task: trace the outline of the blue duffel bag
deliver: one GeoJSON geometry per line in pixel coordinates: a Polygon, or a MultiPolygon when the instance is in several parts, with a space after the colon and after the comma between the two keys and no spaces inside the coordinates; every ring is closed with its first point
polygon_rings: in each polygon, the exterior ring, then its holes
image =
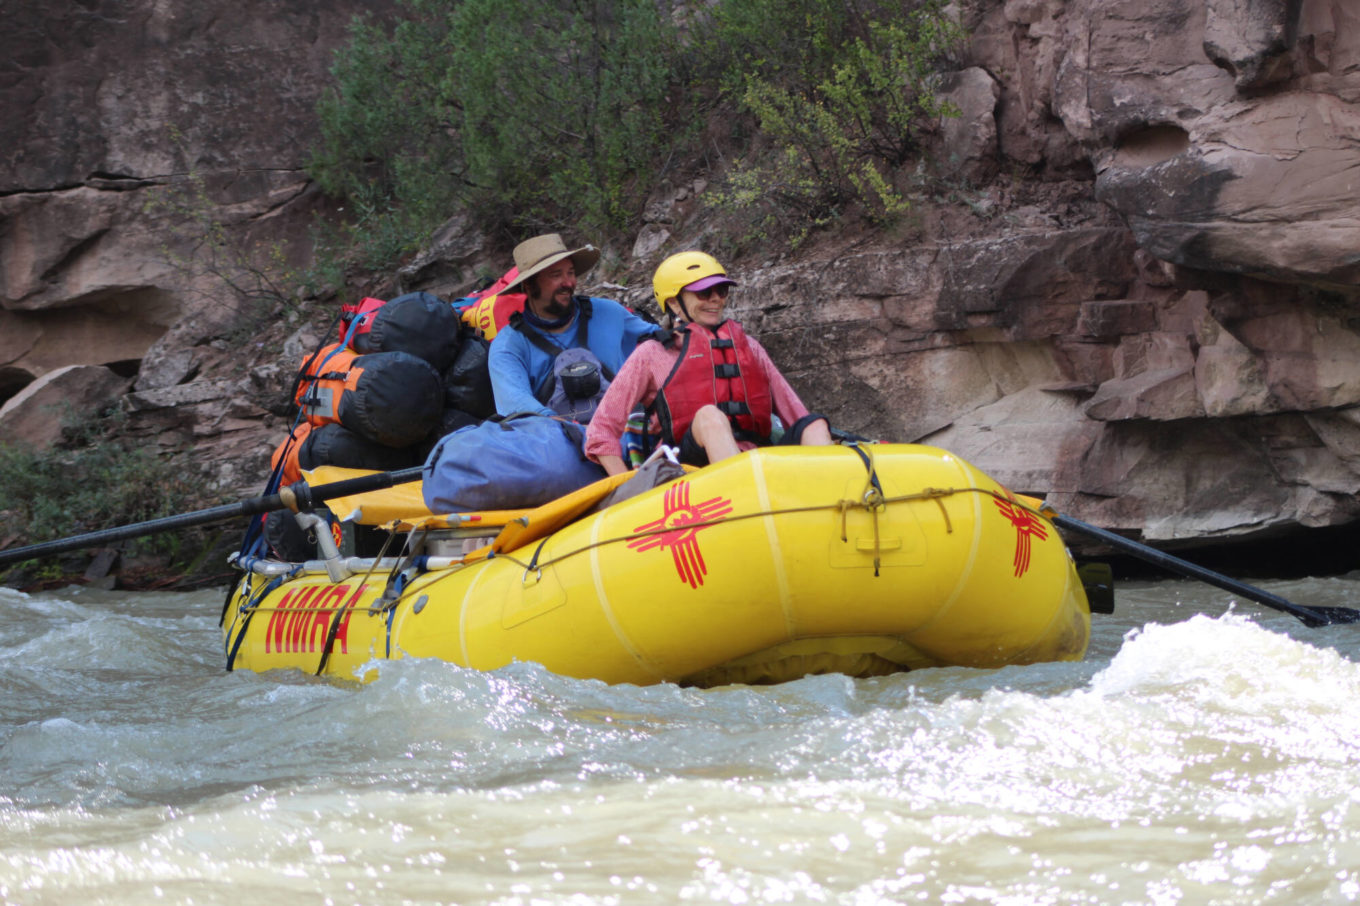
{"type": "Polygon", "coordinates": [[[603,468],[584,457],[584,428],[573,421],[540,415],[526,414],[464,427],[443,438],[432,450],[424,466],[423,495],[427,507],[435,513],[534,508],[607,476],[603,468]]]}

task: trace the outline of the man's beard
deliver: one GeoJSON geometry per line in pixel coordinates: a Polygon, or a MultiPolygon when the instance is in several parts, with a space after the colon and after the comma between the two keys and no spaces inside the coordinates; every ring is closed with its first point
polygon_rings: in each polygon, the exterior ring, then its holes
{"type": "Polygon", "coordinates": [[[543,293],[540,287],[534,282],[525,288],[529,299],[542,308],[539,316],[545,320],[551,321],[563,318],[572,310],[572,293],[568,290],[564,290],[542,302],[543,293]]]}
{"type": "Polygon", "coordinates": [[[548,319],[556,319],[565,315],[570,311],[571,303],[571,295],[568,293],[554,296],[546,301],[543,307],[544,312],[548,317],[548,319]]]}

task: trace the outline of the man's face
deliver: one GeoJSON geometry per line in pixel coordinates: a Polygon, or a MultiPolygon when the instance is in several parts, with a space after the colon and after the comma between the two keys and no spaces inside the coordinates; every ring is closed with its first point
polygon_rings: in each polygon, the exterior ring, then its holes
{"type": "Polygon", "coordinates": [[[530,278],[528,289],[528,298],[535,314],[542,318],[549,320],[562,317],[569,310],[571,299],[576,287],[576,275],[572,261],[568,258],[542,271],[530,278]]]}

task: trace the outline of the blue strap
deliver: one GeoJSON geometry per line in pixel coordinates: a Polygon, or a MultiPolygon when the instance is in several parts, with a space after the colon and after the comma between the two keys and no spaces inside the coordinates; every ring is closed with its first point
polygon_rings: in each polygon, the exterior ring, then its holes
{"type": "Polygon", "coordinates": [[[381,307],[362,314],[358,314],[351,320],[344,336],[342,344],[331,352],[322,362],[317,369],[320,374],[321,366],[332,356],[342,348],[350,347],[352,339],[361,323],[371,319],[381,307]]]}
{"type": "Polygon", "coordinates": [[[245,610],[245,616],[240,630],[229,652],[226,667],[226,672],[232,672],[237,655],[247,632],[251,619],[256,611],[256,606],[286,581],[295,577],[302,571],[302,566],[298,565],[288,572],[280,575],[271,580],[263,587],[257,595],[253,596],[241,610],[245,610]]]}

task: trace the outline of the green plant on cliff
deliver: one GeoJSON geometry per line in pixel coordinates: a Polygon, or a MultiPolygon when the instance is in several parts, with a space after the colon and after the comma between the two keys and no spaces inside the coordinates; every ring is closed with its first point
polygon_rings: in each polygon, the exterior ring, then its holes
{"type": "MultiPolygon", "coordinates": [[[[69,416],[64,420],[64,441],[57,449],[41,450],[0,442],[0,485],[7,492],[0,527],[0,544],[30,544],[170,515],[200,506],[200,492],[190,477],[167,466],[152,450],[129,441],[116,439],[120,420],[114,415],[77,421],[69,416]]],[[[155,535],[133,542],[135,549],[172,551],[178,539],[168,535],[155,535]]]]}
{"type": "Polygon", "coordinates": [[[429,230],[462,206],[473,210],[484,227],[602,229],[623,225],[641,206],[640,178],[666,146],[665,93],[671,79],[675,45],[672,28],[652,0],[572,3],[565,0],[406,0],[403,19],[390,29],[363,19],[352,24],[350,40],[331,68],[336,83],[319,104],[322,136],[308,169],[326,191],[347,200],[354,239],[361,244],[377,234],[391,249],[395,235],[408,252],[427,237],[429,230]]]}
{"type": "Polygon", "coordinates": [[[708,46],[725,91],[755,118],[766,148],[752,147],[731,174],[723,197],[730,207],[763,215],[765,222],[786,221],[796,236],[856,206],[874,223],[884,224],[906,211],[909,203],[901,177],[921,151],[922,136],[942,117],[958,113],[934,94],[936,76],[965,33],[946,12],[942,0],[879,3],[872,0],[723,0],[715,9],[708,46]]]}
{"type": "Polygon", "coordinates": [[[308,168],[326,191],[345,200],[350,237],[371,267],[419,247],[435,226],[462,209],[485,231],[504,229],[518,237],[533,229],[561,229],[590,235],[635,225],[659,173],[676,159],[710,157],[694,139],[702,133],[718,142],[720,178],[715,196],[748,225],[749,238],[794,240],[852,210],[881,225],[905,211],[923,135],[952,110],[934,94],[935,75],[962,39],[962,30],[944,11],[943,0],[725,0],[695,6],[680,27],[651,0],[405,0],[400,21],[391,26],[359,20],[331,69],[336,83],[319,104],[323,135],[308,168]]]}

